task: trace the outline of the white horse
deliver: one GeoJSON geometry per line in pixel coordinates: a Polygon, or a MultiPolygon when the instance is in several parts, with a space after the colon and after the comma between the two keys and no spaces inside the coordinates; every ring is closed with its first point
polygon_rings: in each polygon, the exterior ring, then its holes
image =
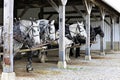
{"type": "MultiPolygon", "coordinates": [[[[73,39],[75,44],[80,44],[81,45],[81,43],[79,41],[79,39],[86,40],[87,36],[86,30],[85,30],[83,22],[79,23],[78,21],[76,24],[73,24],[69,26],[71,35],[74,39],[73,39]],[[80,26],[82,27],[78,27],[74,28],[74,26],[80,26]],[[78,36],[79,31],[80,33],[78,36]],[[74,37],[75,36],[77,37],[74,37]]],[[[71,48],[70,51],[70,56],[73,56],[73,49],[75,48],[71,48]]],[[[76,50],[80,50],[80,48],[76,48],[76,50]]],[[[73,45],[74,45],[74,44],[73,43],[73,45]]],[[[76,56],[76,55],[75,54],[75,56],[76,56]]]]}
{"type": "MultiPolygon", "coordinates": [[[[20,21],[16,21],[18,22],[14,23],[13,28],[13,39],[14,37],[13,42],[13,50],[14,54],[13,54],[15,58],[16,55],[23,46],[24,45],[28,48],[32,48],[32,47],[34,44],[33,38],[31,36],[30,38],[31,29],[32,31],[31,26],[26,26],[22,25],[20,21]]],[[[31,64],[32,62],[32,53],[28,53],[28,64],[26,66],[26,70],[29,71],[33,69],[31,64]]],[[[3,31],[1,26],[0,29],[0,44],[4,44],[2,43],[4,42],[2,37],[3,35],[3,31]]]]}
{"type": "MultiPolygon", "coordinates": [[[[69,47],[71,47],[73,43],[76,43],[73,41],[76,41],[77,37],[81,37],[85,39],[86,39],[87,35],[86,30],[85,32],[84,26],[82,22],[80,23],[78,22],[69,26],[65,26],[68,27],[69,27],[69,33],[68,31],[67,35],[71,36],[71,39],[70,39],[66,37],[65,38],[65,43],[66,51],[65,56],[66,54],[66,60],[67,62],[70,61],[69,52],[70,54],[70,48],[66,48],[69,47]]],[[[56,33],[56,38],[58,38],[58,44],[59,42],[59,29],[56,33]]]]}
{"type": "MultiPolygon", "coordinates": [[[[22,22],[22,20],[21,20],[19,21],[18,21],[14,23],[13,32],[13,39],[14,37],[13,44],[14,42],[13,47],[14,55],[15,57],[16,53],[18,53],[20,49],[24,46],[26,48],[32,48],[35,44],[34,45],[34,40],[32,36],[31,37],[32,29],[32,20],[31,22],[31,23],[30,23],[27,25],[26,26],[27,22],[26,23],[22,22]]],[[[27,52],[28,58],[28,62],[26,66],[27,73],[28,72],[30,71],[33,70],[32,65],[32,59],[33,51],[29,51],[31,52],[27,52]]]]}

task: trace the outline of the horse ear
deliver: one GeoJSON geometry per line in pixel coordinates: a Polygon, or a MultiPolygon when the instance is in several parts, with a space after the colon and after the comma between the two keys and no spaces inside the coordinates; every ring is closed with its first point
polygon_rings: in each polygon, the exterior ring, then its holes
{"type": "Polygon", "coordinates": [[[54,24],[55,22],[55,20],[53,20],[49,22],[51,23],[49,24],[54,24]]]}

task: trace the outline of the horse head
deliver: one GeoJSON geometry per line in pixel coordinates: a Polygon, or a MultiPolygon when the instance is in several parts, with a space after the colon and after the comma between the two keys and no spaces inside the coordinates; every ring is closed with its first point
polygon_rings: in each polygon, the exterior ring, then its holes
{"type": "Polygon", "coordinates": [[[40,38],[44,41],[48,41],[55,40],[55,31],[54,20],[50,21],[49,20],[41,19],[42,20],[37,20],[38,24],[39,22],[40,34],[40,38]]]}
{"type": "Polygon", "coordinates": [[[84,26],[82,22],[81,23],[77,22],[77,23],[70,25],[69,27],[71,35],[74,39],[76,43],[76,39],[78,41],[82,39],[85,40],[87,36],[86,32],[84,28],[84,26]]]}
{"type": "Polygon", "coordinates": [[[21,21],[16,21],[18,22],[14,23],[13,33],[14,31],[14,39],[15,39],[20,42],[24,44],[26,44],[30,47],[32,47],[32,46],[34,43],[34,41],[31,35],[32,31],[33,22],[29,20],[19,20],[21,21]]]}
{"type": "Polygon", "coordinates": [[[37,45],[41,43],[40,38],[40,28],[37,27],[39,26],[34,26],[33,24],[31,35],[34,40],[35,45],[37,45]]]}
{"type": "Polygon", "coordinates": [[[86,30],[85,30],[83,22],[79,23],[79,22],[76,23],[79,25],[77,25],[79,29],[80,33],[79,35],[82,39],[86,39],[87,35],[86,30]]]}
{"type": "Polygon", "coordinates": [[[50,41],[51,40],[55,40],[55,24],[54,26],[55,21],[53,20],[51,21],[50,21],[48,26],[49,36],[50,41]]]}
{"type": "Polygon", "coordinates": [[[104,33],[100,26],[96,27],[95,26],[94,30],[97,36],[98,33],[101,37],[104,37],[104,33]]]}

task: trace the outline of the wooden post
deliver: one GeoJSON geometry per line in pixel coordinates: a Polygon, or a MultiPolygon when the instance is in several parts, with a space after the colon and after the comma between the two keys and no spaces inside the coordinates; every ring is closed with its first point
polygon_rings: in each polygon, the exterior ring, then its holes
{"type": "Polygon", "coordinates": [[[114,24],[115,21],[114,16],[111,16],[111,44],[110,48],[111,46],[111,51],[114,51],[114,42],[113,38],[114,38],[113,34],[114,34],[113,30],[114,26],[115,22],[114,24]]]}
{"type": "MultiPolygon", "coordinates": [[[[104,38],[100,37],[100,55],[104,55],[103,56],[105,55],[104,48],[104,38]]],[[[105,9],[101,8],[100,10],[101,14],[102,22],[101,20],[102,28],[104,31],[104,26],[105,14],[105,9]]]]}
{"type": "Polygon", "coordinates": [[[118,48],[120,51],[120,16],[119,19],[119,48],[118,48]]]}
{"type": "Polygon", "coordinates": [[[89,0],[84,0],[84,1],[86,8],[87,12],[86,19],[86,30],[87,34],[86,43],[86,47],[85,60],[91,60],[90,47],[90,14],[92,9],[92,5],[89,0]]]}
{"type": "Polygon", "coordinates": [[[58,67],[61,68],[66,68],[67,65],[65,59],[65,6],[67,2],[67,0],[60,0],[61,2],[61,4],[59,6],[59,58],[58,67]]]}
{"type": "Polygon", "coordinates": [[[15,73],[13,71],[13,9],[14,3],[13,5],[14,1],[15,0],[4,0],[4,34],[3,32],[4,36],[4,47],[3,62],[3,70],[1,78],[1,80],[15,80],[15,73]]]}

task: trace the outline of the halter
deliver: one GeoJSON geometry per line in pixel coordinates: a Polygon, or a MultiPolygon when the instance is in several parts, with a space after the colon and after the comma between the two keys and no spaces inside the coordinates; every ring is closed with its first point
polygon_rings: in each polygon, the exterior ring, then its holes
{"type": "Polygon", "coordinates": [[[80,25],[78,24],[77,23],[76,32],[74,32],[70,30],[69,29],[70,32],[75,34],[78,35],[80,33],[77,33],[77,29],[80,31],[78,32],[83,32],[79,29],[82,29],[78,26],[80,25]]]}
{"type": "MultiPolygon", "coordinates": [[[[41,27],[40,28],[41,31],[40,32],[41,35],[39,36],[46,35],[49,40],[50,40],[50,35],[55,33],[54,31],[53,33],[49,30],[51,30],[51,27],[49,27],[54,25],[48,23],[47,25],[41,24],[42,23],[38,24],[43,26],[41,27]]],[[[46,38],[46,37],[45,36],[45,38],[46,38]]]]}
{"type": "MultiPolygon", "coordinates": [[[[34,37],[39,36],[39,33],[38,35],[34,35],[33,33],[35,32],[34,28],[30,29],[32,30],[32,35],[34,37]]],[[[32,27],[37,27],[35,26],[34,26],[32,27]]],[[[38,26],[37,29],[39,29],[38,26]]],[[[40,31],[39,32],[40,34],[40,31]]]]}
{"type": "Polygon", "coordinates": [[[94,27],[95,35],[95,37],[98,33],[101,37],[104,37],[104,33],[100,26],[99,26],[95,28],[94,27]]]}
{"type": "Polygon", "coordinates": [[[73,42],[78,43],[79,43],[79,37],[82,38],[82,36],[83,35],[79,34],[85,30],[80,29],[82,28],[78,26],[82,26],[81,25],[77,23],[77,26],[75,28],[75,32],[74,32],[70,30],[71,33],[74,33],[74,36],[72,36],[73,39],[72,40],[73,42]]]}

